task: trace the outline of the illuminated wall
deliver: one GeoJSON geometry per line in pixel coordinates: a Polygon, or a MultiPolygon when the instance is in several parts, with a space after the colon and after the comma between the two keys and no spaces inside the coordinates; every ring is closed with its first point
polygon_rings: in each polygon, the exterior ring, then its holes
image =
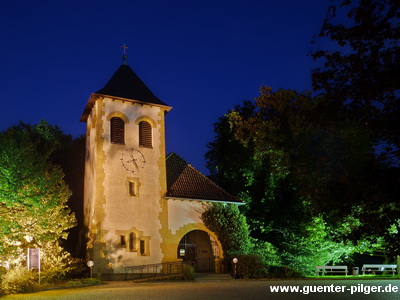
{"type": "MultiPolygon", "coordinates": [[[[93,93],[88,102],[93,104],[86,121],[87,128],[84,205],[85,221],[88,231],[87,259],[94,260],[93,273],[124,273],[125,267],[166,262],[181,261],[177,254],[179,241],[188,233],[194,230],[201,230],[208,233],[213,241],[217,241],[216,236],[205,227],[200,218],[202,207],[199,201],[167,200],[163,198],[166,192],[166,165],[164,116],[171,107],[142,103],[127,99],[113,98],[93,93]],[[124,144],[111,143],[111,120],[114,116],[124,120],[125,139],[124,144]],[[152,148],[139,146],[139,121],[147,121],[151,126],[152,148]],[[137,165],[135,170],[130,155],[137,165]]],[[[215,242],[213,247],[219,249],[215,252],[217,260],[223,256],[219,242],[215,242]]]]}

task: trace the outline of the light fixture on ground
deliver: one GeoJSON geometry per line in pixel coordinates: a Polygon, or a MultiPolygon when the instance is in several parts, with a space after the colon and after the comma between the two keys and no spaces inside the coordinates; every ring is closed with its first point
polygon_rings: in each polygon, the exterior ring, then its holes
{"type": "Polygon", "coordinates": [[[234,264],[234,279],[236,279],[237,270],[237,266],[238,260],[235,256],[235,258],[232,259],[234,260],[232,260],[234,264]]]}

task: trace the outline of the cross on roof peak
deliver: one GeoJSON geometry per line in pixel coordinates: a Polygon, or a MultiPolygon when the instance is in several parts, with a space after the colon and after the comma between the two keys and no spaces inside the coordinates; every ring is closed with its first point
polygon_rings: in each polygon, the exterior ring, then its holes
{"type": "Polygon", "coordinates": [[[123,48],[123,64],[126,65],[127,63],[126,49],[128,49],[128,48],[124,42],[123,46],[120,47],[123,48]]]}

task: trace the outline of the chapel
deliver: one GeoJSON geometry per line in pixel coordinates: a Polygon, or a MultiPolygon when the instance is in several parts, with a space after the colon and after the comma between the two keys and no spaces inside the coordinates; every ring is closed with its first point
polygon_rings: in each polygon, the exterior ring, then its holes
{"type": "Polygon", "coordinates": [[[87,259],[94,262],[93,274],[124,274],[128,267],[180,261],[193,261],[196,271],[220,272],[223,254],[220,242],[214,233],[207,229],[200,218],[205,204],[213,202],[240,204],[240,200],[227,193],[175,153],[166,154],[165,137],[165,117],[172,108],[154,94],[127,64],[125,55],[123,62],[103,88],[91,94],[80,120],[86,123],[86,147],[84,189],[84,224],[88,231],[87,259]]]}

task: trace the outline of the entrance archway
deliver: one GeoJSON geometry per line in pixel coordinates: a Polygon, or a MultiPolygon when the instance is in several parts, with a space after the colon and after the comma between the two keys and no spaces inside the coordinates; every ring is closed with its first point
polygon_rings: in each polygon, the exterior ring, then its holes
{"type": "Polygon", "coordinates": [[[219,249],[218,245],[213,236],[204,231],[198,230],[193,230],[186,234],[181,240],[178,246],[177,257],[185,261],[192,262],[194,266],[196,272],[206,272],[215,271],[215,257],[219,257],[219,249]]]}

